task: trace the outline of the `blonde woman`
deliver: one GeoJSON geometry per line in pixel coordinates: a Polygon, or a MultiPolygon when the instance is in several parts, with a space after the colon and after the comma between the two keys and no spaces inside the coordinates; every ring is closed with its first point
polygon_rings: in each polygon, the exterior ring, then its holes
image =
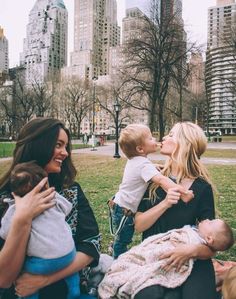
{"type": "MultiPolygon", "coordinates": [[[[168,158],[163,170],[163,174],[169,176],[172,180],[186,188],[190,189],[194,192],[194,197],[188,204],[181,200],[181,196],[177,189],[173,188],[169,189],[167,193],[160,187],[156,189],[150,188],[152,195],[146,195],[150,198],[144,198],[140,204],[135,217],[135,226],[136,230],[143,233],[143,239],[155,234],[163,233],[171,229],[180,228],[186,225],[195,225],[200,221],[206,219],[213,219],[215,215],[214,201],[211,183],[207,171],[201,162],[200,158],[206,149],[207,145],[207,141],[203,131],[200,127],[190,122],[176,123],[167,136],[164,137],[161,146],[161,154],[166,155],[168,158]]],[[[214,270],[210,258],[215,254],[206,245],[182,245],[176,247],[174,251],[167,252],[161,257],[166,259],[166,265],[163,270],[167,271],[174,266],[177,272],[185,261],[191,258],[197,259],[192,272],[185,283],[177,289],[171,290],[165,289],[155,285],[145,288],[136,295],[134,299],[147,298],[151,299],[164,298],[193,299],[216,299],[214,270]]]]}

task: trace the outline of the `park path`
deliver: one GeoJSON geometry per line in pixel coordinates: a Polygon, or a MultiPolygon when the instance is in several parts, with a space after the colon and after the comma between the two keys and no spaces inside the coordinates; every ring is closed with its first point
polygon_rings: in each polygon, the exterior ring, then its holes
{"type": "MultiPolygon", "coordinates": [[[[78,149],[72,151],[72,153],[77,154],[89,154],[94,155],[113,156],[115,151],[115,144],[111,142],[103,146],[96,147],[94,151],[90,148],[78,149]]],[[[203,164],[210,164],[229,165],[236,165],[236,157],[234,158],[208,158],[204,157],[200,159],[205,163],[203,164]]],[[[232,149],[236,150],[236,142],[229,143],[223,142],[221,143],[208,143],[208,148],[211,149],[232,149]]],[[[151,154],[150,153],[149,158],[154,161],[160,161],[165,160],[165,156],[155,153],[156,154],[151,154]]],[[[6,161],[11,160],[11,158],[1,158],[0,161],[6,161]]],[[[124,155],[120,150],[119,152],[122,157],[124,157],[124,155]]]]}
{"type": "MultiPolygon", "coordinates": [[[[100,146],[95,148],[96,150],[94,151],[90,148],[81,149],[77,149],[72,151],[73,153],[82,154],[100,155],[109,156],[113,156],[115,151],[115,147],[114,143],[108,143],[104,146],[100,146]]],[[[215,164],[232,165],[236,165],[236,155],[235,158],[207,158],[205,157],[201,158],[204,164],[215,164]]],[[[228,149],[232,149],[236,150],[236,141],[235,143],[231,142],[233,143],[209,143],[208,146],[209,149],[223,149],[221,150],[228,149]]],[[[154,154],[150,154],[149,157],[150,159],[155,161],[156,160],[160,161],[165,160],[165,156],[156,153],[154,154]]],[[[120,150],[119,152],[122,157],[124,157],[124,155],[120,150]]]]}

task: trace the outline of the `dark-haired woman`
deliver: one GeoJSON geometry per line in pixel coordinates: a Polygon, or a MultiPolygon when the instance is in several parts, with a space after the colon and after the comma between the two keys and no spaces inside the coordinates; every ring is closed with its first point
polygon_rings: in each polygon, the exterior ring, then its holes
{"type": "MultiPolygon", "coordinates": [[[[71,159],[71,152],[70,135],[63,123],[58,120],[51,118],[36,118],[25,125],[21,130],[19,134],[13,156],[13,161],[8,171],[0,181],[0,185],[1,199],[11,194],[9,183],[9,176],[11,171],[16,164],[34,160],[37,164],[45,169],[48,174],[49,185],[54,188],[71,202],[73,206],[71,213],[67,216],[67,221],[71,228],[77,251],[77,255],[73,263],[66,268],[60,271],[47,276],[24,274],[16,281],[15,286],[4,292],[2,296],[3,299],[14,298],[14,293],[22,297],[29,295],[39,290],[40,299],[46,299],[50,298],[65,299],[67,295],[66,285],[63,279],[69,275],[83,269],[90,264],[97,264],[99,257],[99,233],[96,220],[87,200],[79,184],[75,182],[76,170],[71,159]]],[[[12,272],[16,271],[12,277],[12,282],[19,272],[24,256],[27,242],[23,242],[17,268],[11,269],[12,272]]],[[[42,196],[39,187],[35,192],[34,196],[42,196]]],[[[0,240],[4,251],[7,242],[0,240]]],[[[23,235],[26,240],[29,235],[29,230],[23,235]]],[[[53,193],[52,187],[50,190],[50,197],[53,193]]],[[[18,245],[13,253],[18,252],[18,245]]],[[[32,197],[30,193],[24,197],[32,197]]],[[[0,273],[0,283],[1,281],[1,271],[0,273]]],[[[0,287],[5,287],[5,285],[0,285],[0,287]]],[[[1,203],[3,212],[3,204],[1,203]]]]}

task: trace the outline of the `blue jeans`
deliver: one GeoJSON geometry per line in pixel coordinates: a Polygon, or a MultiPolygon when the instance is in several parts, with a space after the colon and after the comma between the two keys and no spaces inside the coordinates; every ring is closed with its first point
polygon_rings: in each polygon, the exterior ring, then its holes
{"type": "MultiPolygon", "coordinates": [[[[38,275],[42,274],[48,274],[59,271],[60,270],[68,266],[74,259],[76,254],[76,250],[74,248],[73,251],[66,255],[62,257],[53,259],[45,259],[34,257],[27,257],[24,266],[24,272],[27,272],[38,275]]],[[[80,280],[79,275],[78,273],[74,273],[64,279],[68,287],[68,290],[67,299],[76,299],[80,298],[80,280]]],[[[38,292],[23,298],[28,299],[37,299],[40,297],[39,296],[38,292]]]]}
{"type": "MultiPolygon", "coordinates": [[[[125,222],[123,227],[119,233],[115,237],[113,245],[113,257],[116,259],[121,254],[127,251],[128,250],[127,246],[132,242],[132,238],[134,233],[134,223],[133,216],[127,216],[126,222],[125,222]]],[[[124,215],[124,213],[122,209],[119,205],[115,204],[112,211],[112,221],[113,223],[115,228],[117,229],[120,223],[122,218],[124,215]]]]}

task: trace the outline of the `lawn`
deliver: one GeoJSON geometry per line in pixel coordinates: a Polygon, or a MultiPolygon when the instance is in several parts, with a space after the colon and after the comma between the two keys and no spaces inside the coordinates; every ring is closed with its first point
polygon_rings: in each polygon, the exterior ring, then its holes
{"type": "Polygon", "coordinates": [[[222,141],[225,142],[236,142],[236,135],[229,135],[225,136],[222,136],[222,141]]]}
{"type": "MultiPolygon", "coordinates": [[[[204,154],[203,156],[205,157],[220,158],[236,158],[236,150],[232,149],[226,149],[222,150],[218,149],[208,149],[204,154]]],[[[0,158],[5,157],[11,157],[15,146],[15,142],[0,142],[0,158]]],[[[81,144],[72,144],[72,148],[75,149],[77,149],[91,147],[91,145],[81,144]]]]}
{"type": "Polygon", "coordinates": [[[204,152],[203,157],[220,158],[234,158],[235,160],[236,156],[236,149],[223,149],[225,150],[219,149],[207,149],[205,153],[204,152]]]}
{"type": "MultiPolygon", "coordinates": [[[[102,156],[98,156],[91,154],[72,155],[78,172],[77,179],[80,183],[84,191],[92,206],[99,224],[100,230],[102,234],[102,251],[106,253],[109,243],[112,239],[109,232],[108,217],[108,213],[106,203],[107,199],[111,197],[117,190],[121,179],[125,163],[125,159],[115,159],[111,157],[102,156]]],[[[236,220],[235,216],[236,206],[236,166],[214,165],[207,165],[214,183],[217,188],[216,203],[218,216],[224,219],[236,230],[236,220]]],[[[217,256],[219,258],[224,259],[228,259],[236,261],[236,245],[233,248],[217,256]]],[[[7,169],[9,162],[1,162],[0,175],[7,169]]],[[[134,243],[137,243],[140,239],[140,235],[136,234],[134,243]]]]}
{"type": "Polygon", "coordinates": [[[0,158],[4,157],[8,157],[12,156],[13,151],[15,147],[15,142],[0,142],[0,158]]]}
{"type": "MultiPolygon", "coordinates": [[[[15,142],[0,142],[0,158],[7,157],[11,157],[13,153],[13,151],[15,147],[15,142]]],[[[72,144],[72,148],[75,149],[77,149],[91,147],[90,145],[82,144],[72,144]]]]}

